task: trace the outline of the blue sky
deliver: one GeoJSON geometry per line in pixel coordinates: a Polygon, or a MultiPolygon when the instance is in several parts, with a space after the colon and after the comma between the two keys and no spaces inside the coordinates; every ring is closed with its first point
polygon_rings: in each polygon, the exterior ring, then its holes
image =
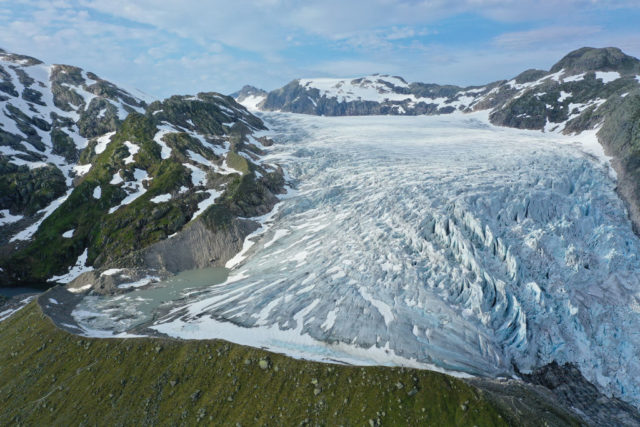
{"type": "Polygon", "coordinates": [[[50,63],[65,63],[80,66],[116,83],[141,90],[156,97],[210,91],[229,93],[247,83],[270,90],[299,77],[352,77],[379,72],[400,75],[411,81],[474,85],[511,77],[528,68],[548,68],[571,50],[584,46],[616,46],[633,56],[640,57],[640,0],[554,0],[352,0],[238,0],[232,1],[180,0],[0,0],[0,47],[10,51],[31,55],[50,63]]]}

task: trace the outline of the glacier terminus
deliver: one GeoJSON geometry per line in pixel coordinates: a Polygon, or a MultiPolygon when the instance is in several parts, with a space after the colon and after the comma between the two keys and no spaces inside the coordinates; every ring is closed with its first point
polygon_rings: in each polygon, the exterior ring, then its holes
{"type": "Polygon", "coordinates": [[[633,232],[624,205],[615,192],[616,182],[604,155],[593,152],[594,143],[587,134],[571,136],[490,126],[486,113],[407,117],[318,117],[284,113],[262,113],[263,118],[276,142],[264,160],[283,166],[291,187],[271,215],[260,218],[264,226],[247,238],[242,254],[229,262],[229,277],[220,283],[188,290],[150,313],[135,313],[144,302],[139,290],[119,296],[86,296],[73,315],[88,334],[125,333],[133,326],[127,319],[144,317],[148,330],[187,339],[221,338],[311,359],[360,364],[381,364],[425,367],[465,376],[511,377],[555,361],[575,363],[586,378],[606,393],[640,405],[640,344],[639,265],[640,242],[633,232]]]}

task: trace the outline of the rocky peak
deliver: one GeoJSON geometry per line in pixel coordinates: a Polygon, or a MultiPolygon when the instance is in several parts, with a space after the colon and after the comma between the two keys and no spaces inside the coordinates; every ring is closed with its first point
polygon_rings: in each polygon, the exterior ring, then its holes
{"type": "Polygon", "coordinates": [[[249,110],[257,110],[267,97],[268,93],[261,89],[249,85],[245,85],[241,90],[230,95],[230,97],[235,99],[239,103],[249,110]]]}
{"type": "Polygon", "coordinates": [[[18,65],[26,66],[30,66],[42,64],[42,61],[32,57],[8,52],[3,49],[0,49],[0,60],[8,62],[12,62],[18,65]]]}
{"type": "Polygon", "coordinates": [[[267,92],[264,90],[250,85],[245,85],[239,90],[229,95],[236,100],[242,100],[248,97],[253,96],[267,96],[267,92]]]}
{"type": "Polygon", "coordinates": [[[571,52],[564,57],[551,68],[549,72],[554,73],[563,69],[567,72],[574,73],[579,73],[591,71],[616,71],[623,74],[640,73],[640,62],[637,58],[624,54],[620,49],[612,47],[600,48],[584,47],[571,52]]]}
{"type": "Polygon", "coordinates": [[[529,69],[517,75],[514,79],[516,83],[521,84],[530,82],[535,81],[545,76],[547,72],[543,70],[533,69],[529,69]]]}

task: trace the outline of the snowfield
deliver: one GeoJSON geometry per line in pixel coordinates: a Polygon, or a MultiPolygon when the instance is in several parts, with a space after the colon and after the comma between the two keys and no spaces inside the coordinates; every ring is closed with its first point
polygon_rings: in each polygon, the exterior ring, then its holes
{"type": "MultiPolygon", "coordinates": [[[[297,189],[281,200],[276,214],[252,239],[244,258],[223,283],[183,295],[184,299],[169,305],[149,326],[160,332],[180,338],[221,338],[312,359],[367,364],[399,364],[425,367],[466,375],[513,376],[515,366],[524,372],[554,361],[575,363],[587,378],[608,393],[640,406],[640,282],[640,240],[634,235],[604,158],[585,154],[582,147],[593,147],[593,135],[571,136],[493,127],[484,113],[407,117],[321,117],[272,113],[262,115],[278,143],[269,149],[268,161],[281,164],[297,189]]],[[[119,310],[82,319],[85,330],[108,329],[116,333],[126,332],[119,320],[123,310],[135,311],[135,298],[119,297],[100,297],[103,301],[118,298],[119,310]]],[[[100,308],[94,295],[88,302],[100,308]]]]}

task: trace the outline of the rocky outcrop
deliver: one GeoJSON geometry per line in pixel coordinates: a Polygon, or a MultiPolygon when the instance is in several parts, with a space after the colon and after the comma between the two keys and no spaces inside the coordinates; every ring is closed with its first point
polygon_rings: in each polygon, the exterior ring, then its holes
{"type": "Polygon", "coordinates": [[[604,122],[598,133],[598,139],[605,149],[606,153],[614,158],[612,164],[617,173],[618,181],[618,192],[627,203],[629,215],[634,224],[636,233],[640,233],[640,87],[630,91],[625,97],[612,100],[609,110],[605,117],[604,122]]]}
{"type": "Polygon", "coordinates": [[[214,231],[208,228],[202,220],[196,221],[172,238],[161,241],[143,250],[137,257],[142,265],[148,268],[163,269],[173,273],[191,269],[219,266],[223,266],[230,259],[241,250],[246,236],[259,227],[256,222],[246,220],[234,219],[226,227],[214,231]]]}
{"type": "MultiPolygon", "coordinates": [[[[520,374],[521,379],[500,379],[474,378],[466,381],[482,390],[490,400],[503,409],[508,414],[517,414],[530,413],[536,417],[538,425],[573,425],[572,418],[577,417],[586,425],[597,425],[636,426],[640,424],[640,414],[635,407],[618,399],[603,395],[595,386],[585,379],[577,368],[570,364],[561,365],[553,362],[528,374],[520,374]],[[549,412],[544,408],[554,407],[557,411],[549,412]]],[[[509,422],[520,424],[515,418],[509,422]]]]}
{"type": "Polygon", "coordinates": [[[564,406],[570,408],[588,423],[596,425],[623,425],[627,426],[640,425],[640,412],[633,406],[616,398],[606,396],[599,392],[596,387],[584,378],[577,367],[571,364],[560,365],[553,362],[527,375],[523,375],[523,379],[530,384],[542,386],[551,391],[556,400],[564,406]]]}
{"type": "Polygon", "coordinates": [[[640,65],[637,58],[624,54],[619,48],[610,47],[604,48],[598,48],[584,47],[569,53],[553,66],[550,70],[551,73],[555,73],[561,70],[572,73],[581,73],[591,71],[615,71],[624,74],[640,74],[640,65]]]}

